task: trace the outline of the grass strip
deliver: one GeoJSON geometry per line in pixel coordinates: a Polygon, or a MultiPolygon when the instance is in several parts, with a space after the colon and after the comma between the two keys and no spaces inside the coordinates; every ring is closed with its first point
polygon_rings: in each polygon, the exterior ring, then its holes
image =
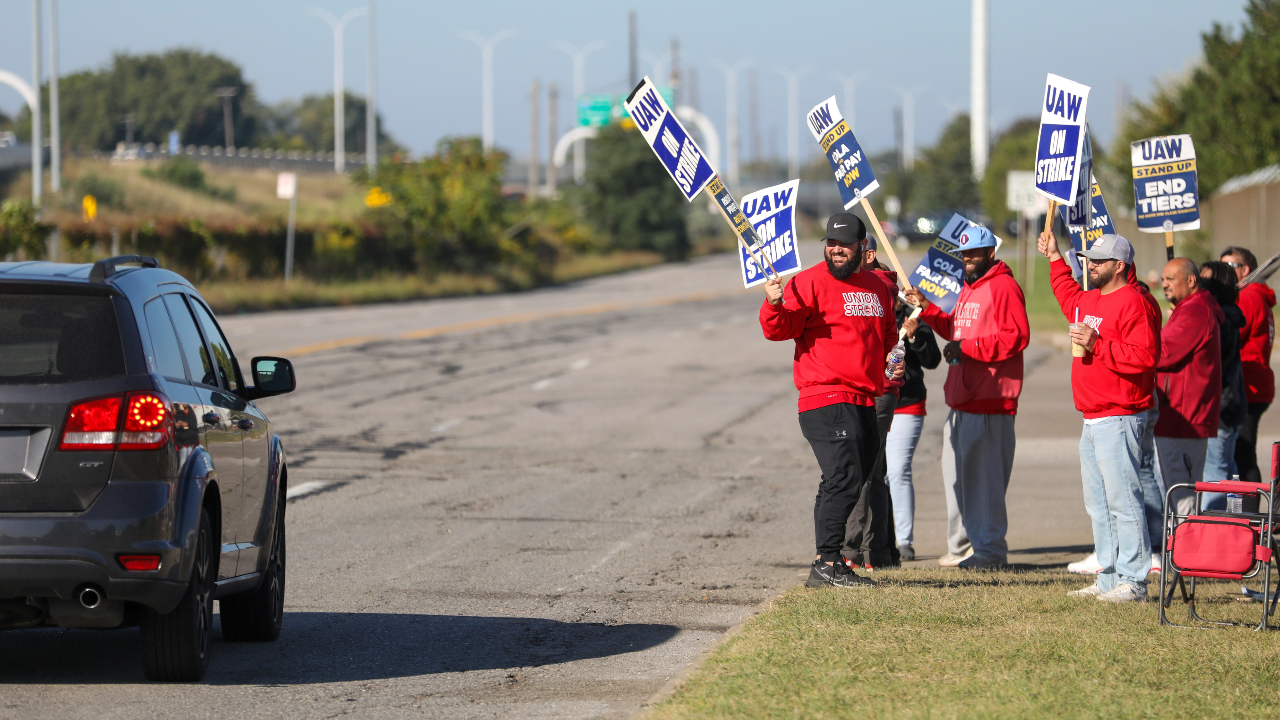
{"type": "MultiPolygon", "coordinates": [[[[487,294],[532,289],[536,283],[518,278],[477,275],[445,274],[430,278],[413,275],[394,275],[370,279],[319,281],[297,276],[286,286],[282,280],[218,280],[197,284],[202,295],[217,313],[261,311],[313,307],[342,306],[487,294]]],[[[607,254],[574,256],[557,265],[552,276],[552,285],[651,266],[662,262],[661,255],[644,252],[621,251],[607,254]]]]}
{"type": "MultiPolygon", "coordinates": [[[[1061,571],[969,571],[913,568],[874,573],[881,587],[863,590],[793,588],[714,652],[675,694],[653,707],[652,718],[1035,718],[1137,718],[1274,717],[1280,668],[1280,634],[1236,628],[1184,629],[1158,626],[1156,603],[1118,605],[1068,597],[1065,592],[1083,587],[1089,580],[1061,571]]],[[[1200,613],[1232,619],[1260,618],[1260,605],[1238,602],[1228,594],[1241,583],[1215,582],[1202,589],[1210,596],[1200,613]]],[[[1186,618],[1185,606],[1175,598],[1170,617],[1179,622],[1186,618]]]]}

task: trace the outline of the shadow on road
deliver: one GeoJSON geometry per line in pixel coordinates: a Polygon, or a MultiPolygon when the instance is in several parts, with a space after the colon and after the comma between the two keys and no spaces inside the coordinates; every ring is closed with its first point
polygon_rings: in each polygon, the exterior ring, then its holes
{"type": "MultiPolygon", "coordinates": [[[[428,615],[376,613],[287,612],[282,637],[274,643],[215,643],[206,684],[282,685],[356,681],[477,670],[535,667],[638,652],[660,645],[678,634],[679,627],[659,624],[608,625],[564,622],[538,618],[428,615]]],[[[137,630],[106,631],[44,629],[0,632],[0,683],[144,683],[137,630]]]]}

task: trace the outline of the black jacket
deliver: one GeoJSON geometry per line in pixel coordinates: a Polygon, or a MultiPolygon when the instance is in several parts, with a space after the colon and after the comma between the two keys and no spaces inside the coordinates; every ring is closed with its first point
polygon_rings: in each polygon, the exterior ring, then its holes
{"type": "Polygon", "coordinates": [[[1219,426],[1225,428],[1236,428],[1244,423],[1247,413],[1247,405],[1241,360],[1240,329],[1246,326],[1246,319],[1236,304],[1218,304],[1225,315],[1225,321],[1220,324],[1222,363],[1222,386],[1221,405],[1219,426]]]}
{"type": "MultiPolygon", "coordinates": [[[[920,322],[914,338],[906,341],[904,385],[899,389],[899,399],[897,406],[902,407],[924,401],[927,397],[923,369],[937,369],[942,356],[933,331],[927,324],[920,322]]],[[[900,300],[896,305],[896,326],[900,329],[914,307],[900,300]]]]}

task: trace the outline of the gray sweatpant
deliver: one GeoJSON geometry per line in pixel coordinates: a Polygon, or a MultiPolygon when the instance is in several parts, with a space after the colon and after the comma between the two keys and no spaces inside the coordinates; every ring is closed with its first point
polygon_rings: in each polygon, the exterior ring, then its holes
{"type": "Polygon", "coordinates": [[[975,414],[951,409],[943,429],[942,471],[948,512],[948,551],[955,555],[964,555],[972,544],[974,553],[1000,559],[1007,558],[1007,519],[1005,497],[1012,470],[1015,448],[1014,415],[988,414],[975,414]]]}

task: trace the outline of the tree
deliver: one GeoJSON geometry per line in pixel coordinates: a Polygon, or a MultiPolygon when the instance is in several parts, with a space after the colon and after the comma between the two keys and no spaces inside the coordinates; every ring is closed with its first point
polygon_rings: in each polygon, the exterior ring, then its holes
{"type": "Polygon", "coordinates": [[[1203,59],[1185,78],[1161,85],[1148,103],[1136,103],[1128,112],[1120,138],[1112,153],[1125,176],[1131,172],[1129,142],[1157,135],[1191,133],[1195,143],[1201,196],[1208,196],[1227,179],[1280,161],[1280,113],[1275,112],[1280,101],[1280,0],[1249,0],[1239,38],[1218,22],[1202,38],[1203,59]]]}
{"type": "Polygon", "coordinates": [[[922,158],[915,169],[915,182],[909,208],[914,212],[925,213],[941,210],[978,208],[980,204],[978,187],[973,175],[970,145],[970,123],[968,114],[957,114],[944,128],[936,144],[924,150],[922,158]]]}
{"type": "MultiPolygon", "coordinates": [[[[265,124],[259,142],[263,146],[292,150],[331,151],[334,146],[333,113],[333,94],[306,95],[300,101],[286,100],[265,110],[265,124]]],[[[344,92],[345,146],[348,152],[366,152],[365,134],[366,130],[366,103],[364,98],[344,92]]],[[[380,113],[377,118],[378,154],[384,157],[405,149],[383,130],[384,124],[380,113]]]]}
{"type": "Polygon", "coordinates": [[[1030,170],[1034,168],[1039,129],[1039,118],[1029,117],[1015,120],[993,143],[981,187],[982,206],[994,229],[1004,228],[1008,221],[1015,218],[1015,213],[1007,209],[1007,175],[1010,170],[1030,170]]]}
{"type": "Polygon", "coordinates": [[[603,127],[588,146],[588,163],[583,205],[588,219],[609,238],[614,248],[656,251],[668,259],[682,259],[688,256],[690,243],[686,225],[686,200],[646,142],[630,123],[615,123],[603,127]]]}
{"type": "Polygon", "coordinates": [[[6,258],[13,253],[22,251],[27,259],[42,258],[46,251],[46,242],[53,229],[53,225],[39,222],[36,207],[28,200],[9,199],[4,201],[0,208],[0,258],[6,258]]]}

